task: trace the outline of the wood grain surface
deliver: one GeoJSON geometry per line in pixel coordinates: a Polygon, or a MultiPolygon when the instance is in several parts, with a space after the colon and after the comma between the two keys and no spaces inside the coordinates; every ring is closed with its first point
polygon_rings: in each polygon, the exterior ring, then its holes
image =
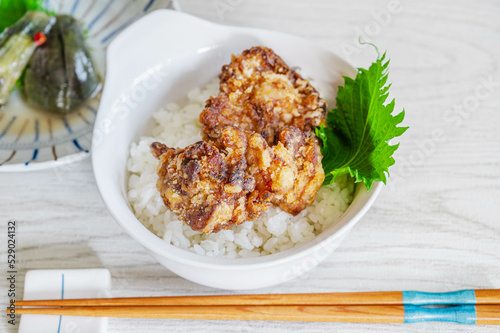
{"type": "MultiPolygon", "coordinates": [[[[391,62],[391,95],[397,98],[396,108],[406,110],[405,124],[411,127],[402,138],[389,184],[382,191],[374,206],[354,228],[340,247],[315,269],[296,279],[275,287],[258,290],[254,293],[285,293],[400,290],[447,291],[470,288],[500,288],[500,3],[494,0],[458,1],[398,1],[381,0],[345,1],[323,0],[308,1],[290,0],[185,0],[180,2],[184,11],[208,20],[229,25],[248,26],[283,31],[309,39],[349,60],[356,67],[366,66],[377,57],[372,48],[356,46],[359,34],[388,52],[391,62]]],[[[121,229],[107,212],[96,189],[89,159],[72,165],[63,175],[53,170],[0,175],[0,215],[3,228],[0,247],[2,304],[7,304],[6,255],[7,219],[17,219],[18,299],[22,298],[24,272],[31,269],[107,267],[112,275],[112,293],[115,297],[229,294],[233,293],[200,286],[178,277],[161,266],[121,229]]],[[[498,332],[498,326],[464,326],[444,323],[400,324],[373,324],[188,320],[131,319],[110,319],[109,332],[232,332],[498,332]]],[[[10,333],[18,330],[2,319],[2,330],[10,333]]]]}

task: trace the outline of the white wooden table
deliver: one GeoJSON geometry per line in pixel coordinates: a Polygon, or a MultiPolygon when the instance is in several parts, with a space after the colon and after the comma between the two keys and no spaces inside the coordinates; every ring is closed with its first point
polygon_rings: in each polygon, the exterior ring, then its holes
{"type": "MultiPolygon", "coordinates": [[[[377,57],[372,49],[358,47],[355,41],[360,34],[388,52],[391,62],[392,97],[397,97],[397,107],[406,109],[406,124],[411,127],[401,140],[390,182],[383,190],[372,209],[354,228],[340,248],[315,269],[301,277],[276,287],[255,291],[261,293],[406,290],[447,291],[469,288],[500,288],[500,3],[494,0],[458,1],[343,1],[185,0],[180,3],[186,12],[219,23],[279,30],[312,40],[346,58],[355,66],[366,66],[377,57]]],[[[1,239],[2,285],[1,304],[7,304],[6,257],[7,219],[17,219],[18,299],[22,298],[23,272],[31,269],[108,267],[113,277],[113,296],[145,296],[228,293],[197,285],[178,277],[158,264],[116,224],[103,205],[96,188],[88,158],[60,179],[53,170],[26,173],[0,174],[0,215],[4,234],[1,239]]],[[[443,323],[428,323],[407,325],[257,322],[110,319],[109,332],[324,332],[328,331],[347,332],[500,332],[498,327],[477,326],[472,327],[443,323]]],[[[1,320],[8,333],[17,329],[1,320]]]]}

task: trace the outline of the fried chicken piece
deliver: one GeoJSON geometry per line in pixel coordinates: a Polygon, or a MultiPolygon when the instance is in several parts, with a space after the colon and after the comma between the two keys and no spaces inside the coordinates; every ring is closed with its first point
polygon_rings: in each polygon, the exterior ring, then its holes
{"type": "Polygon", "coordinates": [[[300,131],[297,127],[287,126],[278,131],[278,144],[272,148],[283,146],[292,160],[292,164],[294,173],[293,185],[291,189],[287,187],[288,183],[279,177],[273,179],[274,187],[278,187],[287,188],[282,194],[273,198],[271,202],[278,206],[284,211],[296,215],[299,213],[315,200],[316,194],[323,182],[325,177],[323,168],[321,163],[322,157],[319,145],[315,135],[309,132],[300,131]]]}
{"type": "Polygon", "coordinates": [[[244,172],[247,168],[245,156],[247,145],[247,137],[241,130],[228,126],[221,132],[217,142],[222,149],[204,141],[200,141],[185,148],[169,148],[165,145],[155,141],[151,146],[151,150],[154,156],[160,160],[157,171],[159,176],[157,187],[166,206],[179,215],[181,219],[194,230],[201,231],[207,233],[216,232],[244,222],[248,216],[246,205],[247,201],[247,195],[255,189],[255,180],[244,172]]]}
{"type": "MultiPolygon", "coordinates": [[[[278,205],[282,210],[295,215],[299,213],[308,205],[314,201],[317,191],[322,185],[324,178],[324,172],[321,162],[322,156],[316,138],[311,133],[301,131],[295,127],[287,126],[278,131],[278,143],[270,148],[261,135],[255,134],[249,137],[247,155],[248,173],[256,179],[256,186],[249,198],[249,203],[256,205],[268,205],[269,202],[278,205]]],[[[253,217],[252,210],[248,216],[253,217]]]]}
{"type": "Polygon", "coordinates": [[[152,153],[159,159],[157,188],[160,192],[166,206],[178,214],[182,220],[194,230],[202,231],[207,233],[216,232],[258,217],[272,204],[278,205],[282,210],[296,215],[314,200],[316,192],[323,182],[324,174],[321,165],[321,156],[317,142],[313,135],[288,126],[279,131],[277,144],[271,147],[259,133],[245,131],[233,126],[225,126],[213,129],[213,138],[207,141],[200,141],[183,149],[171,148],[157,142],[151,144],[152,153]]]}
{"type": "Polygon", "coordinates": [[[270,145],[274,144],[278,129],[286,125],[294,126],[303,131],[313,131],[313,128],[323,123],[326,113],[326,104],[314,87],[293,70],[289,68],[283,60],[270,49],[259,46],[244,51],[241,55],[233,56],[230,64],[222,67],[220,90],[219,95],[208,100],[204,109],[200,116],[200,121],[204,126],[203,131],[205,135],[210,136],[215,127],[223,125],[234,125],[246,130],[254,131],[262,135],[270,145]]]}
{"type": "Polygon", "coordinates": [[[207,233],[216,232],[258,217],[273,203],[283,210],[296,215],[315,199],[316,193],[324,179],[319,144],[313,132],[314,128],[325,122],[326,104],[309,82],[292,70],[270,49],[263,47],[254,47],[233,58],[231,64],[222,67],[220,91],[218,96],[209,98],[199,120],[203,125],[204,140],[184,148],[170,148],[158,142],[152,143],[151,152],[159,159],[157,187],[167,207],[180,215],[180,219],[193,229],[207,233]]]}
{"type": "Polygon", "coordinates": [[[248,166],[247,173],[251,175],[255,180],[256,185],[254,191],[249,195],[248,203],[249,217],[255,219],[264,211],[269,207],[272,201],[283,196],[286,192],[293,189],[296,174],[294,165],[293,156],[285,148],[281,143],[271,148],[260,134],[253,132],[248,138],[248,145],[246,157],[248,166]]]}

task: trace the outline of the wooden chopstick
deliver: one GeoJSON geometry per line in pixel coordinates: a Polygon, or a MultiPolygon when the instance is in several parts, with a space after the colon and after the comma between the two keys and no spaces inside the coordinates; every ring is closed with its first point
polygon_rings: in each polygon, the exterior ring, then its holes
{"type": "Polygon", "coordinates": [[[34,300],[16,301],[16,305],[23,306],[172,306],[241,305],[345,305],[349,304],[353,305],[370,304],[402,304],[402,297],[401,292],[368,292],[366,293],[323,293],[301,294],[267,294],[245,295],[225,295],[203,296],[181,296],[159,297],[119,298],[83,299],[43,300],[34,300]]]}
{"type": "Polygon", "coordinates": [[[466,305],[443,308],[427,308],[411,305],[322,305],[318,306],[302,305],[266,305],[225,305],[218,306],[116,306],[49,308],[28,308],[16,309],[16,314],[35,314],[81,316],[102,317],[135,318],[193,319],[244,320],[310,321],[335,322],[399,323],[409,323],[425,321],[447,321],[467,324],[500,325],[500,305],[466,305]]]}
{"type": "Polygon", "coordinates": [[[16,306],[69,306],[73,307],[96,306],[189,306],[242,305],[400,305],[405,304],[422,305],[435,304],[450,305],[473,304],[500,304],[500,289],[486,289],[484,290],[466,290],[448,293],[425,293],[408,291],[372,292],[315,293],[307,294],[273,294],[239,295],[193,296],[151,297],[127,298],[74,299],[54,300],[32,300],[16,301],[16,306]]]}

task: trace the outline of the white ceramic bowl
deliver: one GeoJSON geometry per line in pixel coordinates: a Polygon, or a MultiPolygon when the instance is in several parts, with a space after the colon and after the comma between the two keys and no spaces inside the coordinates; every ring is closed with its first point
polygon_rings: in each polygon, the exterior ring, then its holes
{"type": "Polygon", "coordinates": [[[141,244],[163,265],[178,275],[200,284],[223,289],[250,289],[271,286],[292,279],[315,266],[335,249],[349,230],[366,212],[374,201],[380,189],[381,183],[376,183],[368,193],[363,185],[356,186],[354,201],[338,222],[312,240],[280,253],[261,257],[231,259],[207,257],[192,253],[168,244],[152,233],[135,217],[127,199],[126,190],[128,175],[126,168],[131,143],[147,132],[152,123],[151,114],[166,104],[183,98],[191,88],[202,86],[218,75],[222,65],[230,62],[230,54],[237,54],[252,46],[261,45],[270,47],[292,67],[299,66],[306,78],[313,78],[314,84],[322,94],[329,106],[333,106],[338,85],[343,83],[342,75],[355,76],[357,70],[334,54],[306,40],[278,32],[218,25],[181,13],[167,10],[158,10],[142,18],[115,38],[108,48],[106,81],[94,129],[92,157],[97,186],[108,209],[117,222],[135,239],[141,244]]]}

